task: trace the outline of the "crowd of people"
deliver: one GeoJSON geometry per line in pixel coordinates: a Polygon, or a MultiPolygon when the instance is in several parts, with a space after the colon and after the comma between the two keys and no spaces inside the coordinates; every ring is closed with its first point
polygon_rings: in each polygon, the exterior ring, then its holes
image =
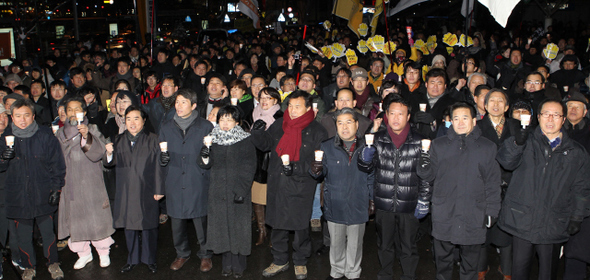
{"type": "Polygon", "coordinates": [[[214,38],[202,44],[189,41],[150,47],[128,41],[122,48],[105,51],[100,43],[78,42],[67,54],[56,48],[52,56],[19,59],[4,69],[0,111],[0,243],[11,249],[13,265],[23,270],[22,279],[34,279],[38,265],[33,244],[41,242],[52,279],[64,279],[56,252],[66,247],[80,257],[72,268],[82,269],[93,260],[92,246],[97,252],[101,268],[111,266],[109,253],[114,230],[123,229],[129,256],[120,273],[131,273],[142,262],[155,274],[159,225],[170,221],[176,256],[169,269],[180,270],[192,256],[187,227],[192,221],[197,237],[201,272],[211,271],[213,254],[222,254],[222,276],[243,277],[252,248],[252,232],[256,232],[254,245],[270,244],[273,261],[260,274],[268,278],[288,270],[292,261],[296,279],[307,279],[307,262],[313,252],[310,231],[322,231],[323,240],[317,254],[329,254],[331,269],[327,279],[360,279],[364,234],[369,219],[375,219],[379,265],[378,279],[392,279],[395,260],[400,259],[402,279],[416,279],[419,257],[417,243],[421,238],[431,238],[437,279],[452,279],[454,263],[460,262],[460,279],[485,279],[490,269],[487,250],[500,252],[499,270],[505,279],[529,279],[533,261],[538,259],[539,279],[556,279],[562,245],[565,259],[564,279],[585,279],[590,256],[590,156],[590,121],[587,116],[590,68],[585,40],[589,30],[580,31],[578,38],[533,28],[514,33],[474,31],[472,46],[447,48],[439,30],[416,32],[412,41],[405,32],[394,32],[390,38],[398,48],[389,55],[379,52],[361,53],[356,47],[356,36],[344,27],[333,33],[319,27],[288,30],[282,33],[231,34],[228,38],[214,38]],[[303,40],[318,49],[337,41],[358,54],[358,63],[350,65],[345,57],[332,59],[303,46],[303,40]],[[437,34],[438,47],[427,55],[412,45],[413,39],[425,39],[437,34]],[[560,48],[556,59],[547,59],[541,50],[553,42],[560,48]],[[289,253],[289,233],[294,233],[291,257],[289,253]]]}

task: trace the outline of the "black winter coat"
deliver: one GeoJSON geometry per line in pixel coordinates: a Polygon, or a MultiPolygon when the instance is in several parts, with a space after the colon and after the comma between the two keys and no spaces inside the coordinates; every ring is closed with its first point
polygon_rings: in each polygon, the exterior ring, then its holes
{"type": "Polygon", "coordinates": [[[283,118],[279,118],[265,131],[253,131],[251,137],[253,142],[258,149],[271,152],[268,176],[266,223],[275,229],[294,230],[300,230],[308,228],[311,217],[313,200],[316,188],[317,182],[308,172],[314,157],[314,151],[319,149],[321,142],[327,139],[327,134],[325,130],[317,121],[313,121],[302,130],[302,142],[300,150],[300,159],[296,162],[290,161],[293,165],[293,172],[292,176],[286,176],[282,171],[282,162],[276,151],[277,146],[284,133],[283,128],[283,118]]]}
{"type": "Polygon", "coordinates": [[[590,214],[588,211],[590,198],[590,182],[588,178],[590,164],[588,156],[584,148],[578,143],[574,141],[562,130],[562,143],[552,150],[546,137],[538,127],[529,136],[525,145],[521,146],[516,145],[513,137],[506,140],[501,147],[498,153],[497,160],[506,170],[513,170],[513,176],[504,199],[499,221],[500,228],[515,236],[529,241],[534,244],[553,244],[565,242],[569,237],[567,229],[570,220],[580,221],[590,214]]]}
{"type": "Polygon", "coordinates": [[[170,161],[165,169],[166,174],[165,183],[166,187],[167,213],[170,217],[181,219],[190,219],[207,216],[207,208],[210,179],[210,171],[202,168],[198,165],[200,151],[203,145],[203,138],[209,134],[213,128],[212,124],[203,118],[197,117],[189,127],[183,132],[173,119],[164,123],[160,131],[159,142],[168,142],[168,151],[170,155],[170,161]]]}
{"type": "MultiPolygon", "coordinates": [[[[51,191],[61,190],[65,183],[65,176],[66,168],[61,146],[49,127],[39,126],[37,132],[29,138],[23,138],[15,137],[14,149],[16,154],[15,158],[7,161],[0,159],[0,171],[7,171],[5,187],[6,197],[6,217],[14,219],[32,219],[41,216],[51,214],[57,210],[57,206],[51,206],[48,202],[51,191]]],[[[5,136],[13,134],[10,124],[1,136],[0,145],[3,152],[6,148],[5,136]]]]}
{"type": "MultiPolygon", "coordinates": [[[[520,122],[514,119],[510,118],[505,118],[504,128],[502,134],[500,138],[498,138],[497,133],[493,125],[489,115],[486,114],[482,120],[477,120],[477,125],[482,132],[482,136],[495,143],[498,149],[505,140],[519,132],[520,128],[520,122]]],[[[513,173],[501,167],[502,173],[502,178],[503,182],[509,183],[513,173]]]]}
{"type": "Polygon", "coordinates": [[[453,129],[449,129],[447,135],[433,140],[430,151],[431,167],[427,172],[419,167],[417,175],[428,181],[434,181],[433,185],[432,204],[431,210],[433,227],[432,236],[437,239],[459,245],[470,245],[483,244],[486,240],[486,228],[483,223],[486,216],[498,217],[501,203],[500,191],[501,177],[499,166],[495,159],[497,148],[493,142],[481,136],[481,130],[476,125],[467,136],[457,134],[453,129]]]}
{"type": "Polygon", "coordinates": [[[125,133],[118,135],[113,143],[114,147],[113,157],[110,163],[105,155],[102,162],[107,166],[115,166],[116,174],[116,192],[113,216],[113,228],[124,228],[128,230],[142,230],[158,228],[159,207],[158,201],[154,200],[154,195],[164,195],[164,179],[163,168],[159,165],[160,149],[157,135],[148,132],[144,129],[138,133],[138,138],[133,147],[125,133]]]}
{"type": "Polygon", "coordinates": [[[389,134],[387,129],[375,133],[374,140],[376,152],[372,162],[365,162],[359,157],[358,163],[359,169],[368,172],[374,170],[375,174],[374,197],[375,209],[389,212],[400,213],[414,213],[418,200],[426,201],[430,201],[431,193],[431,188],[430,183],[419,178],[416,172],[420,154],[422,137],[413,131],[410,131],[406,140],[399,149],[395,147],[389,134]]]}
{"type": "Polygon", "coordinates": [[[344,149],[342,141],[337,135],[321,143],[321,149],[324,153],[322,174],[316,176],[310,172],[314,177],[318,178],[323,177],[325,182],[323,193],[323,215],[326,220],[332,222],[345,225],[362,224],[368,221],[369,216],[368,212],[369,202],[373,197],[374,172],[367,173],[360,170],[357,166],[357,162],[365,142],[363,138],[357,138],[352,157],[349,157],[348,152],[344,149]]]}

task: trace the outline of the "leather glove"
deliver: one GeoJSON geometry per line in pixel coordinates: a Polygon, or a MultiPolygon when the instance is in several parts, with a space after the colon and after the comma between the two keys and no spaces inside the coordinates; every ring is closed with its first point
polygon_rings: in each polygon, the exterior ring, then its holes
{"type": "Polygon", "coordinates": [[[160,155],[160,165],[163,167],[167,166],[170,160],[170,157],[169,152],[161,152],[160,155]]]}
{"type": "Polygon", "coordinates": [[[373,159],[376,150],[374,146],[365,146],[362,151],[361,157],[364,162],[371,162],[373,159]]]}
{"type": "Polygon", "coordinates": [[[375,208],[374,201],[372,200],[369,201],[369,205],[368,212],[369,216],[373,215],[375,212],[375,208]]]}
{"type": "Polygon", "coordinates": [[[434,118],[430,113],[419,111],[414,114],[414,121],[418,123],[426,124],[430,124],[434,122],[435,119],[434,118]]]}
{"type": "Polygon", "coordinates": [[[293,164],[291,163],[287,165],[283,165],[283,173],[287,176],[291,176],[293,173],[293,164]]]}
{"type": "Polygon", "coordinates": [[[414,215],[417,219],[421,219],[425,217],[429,212],[429,202],[427,201],[418,200],[418,203],[415,209],[415,211],[414,215]]]}
{"type": "Polygon", "coordinates": [[[14,158],[15,156],[15,152],[14,148],[7,148],[3,151],[2,155],[2,159],[5,160],[10,160],[14,158]]]}
{"type": "Polygon", "coordinates": [[[321,161],[317,161],[313,160],[311,166],[311,172],[315,175],[320,175],[322,173],[323,169],[323,165],[321,161]]]}
{"type": "Polygon", "coordinates": [[[516,144],[520,146],[524,145],[526,142],[528,137],[529,131],[528,129],[524,129],[520,128],[515,135],[514,134],[516,144]]]}
{"type": "Polygon", "coordinates": [[[419,164],[420,168],[424,169],[422,170],[426,170],[430,169],[431,163],[430,155],[426,152],[422,152],[420,153],[419,164]]]}
{"type": "Polygon", "coordinates": [[[204,145],[201,149],[200,154],[201,157],[205,159],[210,157],[210,151],[209,147],[205,146],[204,145]]]}
{"type": "Polygon", "coordinates": [[[59,204],[61,191],[56,190],[52,190],[49,197],[48,203],[52,206],[56,206],[59,204]]]}
{"type": "Polygon", "coordinates": [[[567,231],[569,234],[570,235],[574,235],[580,231],[581,227],[581,221],[576,221],[570,220],[568,226],[567,231]]]}
{"type": "Polygon", "coordinates": [[[493,217],[488,215],[487,214],[484,220],[484,227],[489,228],[493,227],[496,223],[498,219],[497,217],[493,217]]]}
{"type": "Polygon", "coordinates": [[[234,196],[234,203],[237,204],[243,204],[244,202],[244,197],[242,196],[238,196],[236,193],[234,196]]]}
{"type": "Polygon", "coordinates": [[[260,120],[255,121],[252,127],[251,131],[259,130],[263,130],[265,129],[267,124],[263,120],[259,119],[260,120]]]}

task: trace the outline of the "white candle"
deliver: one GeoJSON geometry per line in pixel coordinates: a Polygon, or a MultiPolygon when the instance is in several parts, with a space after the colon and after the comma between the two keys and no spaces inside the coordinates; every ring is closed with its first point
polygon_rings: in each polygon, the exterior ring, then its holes
{"type": "Polygon", "coordinates": [[[212,143],[212,137],[210,136],[205,136],[204,138],[204,142],[207,147],[210,147],[212,143]]]}
{"type": "Polygon", "coordinates": [[[283,163],[283,165],[289,165],[290,161],[290,158],[288,154],[285,154],[281,156],[281,159],[283,163]]]}
{"type": "Polygon", "coordinates": [[[84,119],[84,113],[76,113],[76,116],[78,123],[79,126],[84,119]]]}
{"type": "Polygon", "coordinates": [[[13,148],[14,144],[15,136],[9,135],[11,136],[6,136],[5,138],[7,146],[10,146],[8,147],[13,148]]]}
{"type": "Polygon", "coordinates": [[[531,115],[523,114],[520,115],[521,121],[521,125],[524,129],[525,128],[529,125],[530,125],[531,115]]]}
{"type": "Polygon", "coordinates": [[[420,103],[419,105],[420,111],[425,112],[427,107],[427,104],[423,103],[420,103]]]}
{"type": "Polygon", "coordinates": [[[428,152],[430,148],[431,142],[431,140],[427,139],[422,139],[421,141],[422,149],[423,151],[428,152]]]}
{"type": "Polygon", "coordinates": [[[315,161],[322,161],[323,156],[324,152],[321,150],[316,150],[315,153],[315,161]]]}
{"type": "Polygon", "coordinates": [[[59,125],[52,125],[52,130],[55,135],[59,129],[59,125]]]}
{"type": "Polygon", "coordinates": [[[238,104],[238,98],[231,98],[231,103],[233,106],[237,106],[238,104]]]}
{"type": "Polygon", "coordinates": [[[373,144],[374,140],[374,134],[366,134],[365,137],[366,143],[369,147],[370,146],[373,144]]]}
{"type": "Polygon", "coordinates": [[[161,142],[159,143],[161,150],[161,152],[167,152],[167,142],[161,142]]]}

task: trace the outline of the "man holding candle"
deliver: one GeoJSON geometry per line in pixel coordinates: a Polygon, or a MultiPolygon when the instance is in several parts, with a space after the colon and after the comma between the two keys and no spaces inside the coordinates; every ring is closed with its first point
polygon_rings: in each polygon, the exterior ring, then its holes
{"type": "MultiPolygon", "coordinates": [[[[504,116],[509,107],[509,99],[506,92],[497,88],[493,88],[485,96],[484,102],[487,113],[483,119],[477,121],[477,125],[482,132],[482,136],[495,143],[498,148],[508,138],[520,132],[521,122],[515,120],[504,116]]],[[[512,236],[501,230],[496,226],[492,226],[488,231],[486,243],[488,245],[492,244],[498,248],[500,252],[500,261],[501,273],[505,276],[504,280],[511,276],[512,260],[512,236]]],[[[482,246],[480,255],[479,276],[484,278],[489,269],[488,263],[487,252],[488,246],[482,246]]],[[[502,193],[505,193],[513,173],[505,169],[501,169],[502,182],[501,187],[502,193]]],[[[528,127],[527,123],[524,127],[528,127]]],[[[530,117],[530,115],[525,116],[530,117]]]]}
{"type": "Polygon", "coordinates": [[[494,225],[497,219],[501,204],[500,193],[501,175],[499,166],[496,160],[496,144],[482,136],[480,128],[476,126],[475,110],[470,104],[459,102],[449,107],[453,128],[448,130],[447,135],[433,140],[429,153],[421,153],[417,174],[424,180],[433,181],[432,206],[432,231],[437,279],[452,279],[454,259],[453,254],[454,247],[459,246],[461,259],[460,279],[478,279],[478,265],[481,246],[486,242],[486,229],[494,225]]]}
{"type": "Polygon", "coordinates": [[[0,162],[0,169],[14,176],[7,176],[5,188],[7,196],[11,198],[6,200],[6,215],[15,223],[21,255],[21,264],[25,268],[23,279],[31,280],[35,275],[36,257],[33,245],[33,227],[36,222],[43,238],[43,251],[48,261],[48,269],[51,274],[52,279],[63,279],[63,273],[59,266],[53,217],[59,203],[61,189],[65,183],[65,173],[66,169],[63,154],[59,142],[49,127],[38,126],[34,119],[34,102],[22,99],[14,102],[11,107],[12,125],[5,130],[3,135],[7,136],[5,144],[0,162]],[[10,140],[8,136],[12,136],[10,140]]]}
{"type": "Polygon", "coordinates": [[[312,109],[312,97],[306,92],[298,90],[290,94],[288,111],[283,118],[278,119],[265,131],[266,124],[261,120],[255,121],[252,131],[252,140],[258,149],[262,151],[271,151],[268,174],[267,207],[266,223],[273,228],[271,236],[273,260],[272,264],[263,271],[263,276],[270,277],[287,270],[289,266],[288,244],[289,236],[289,231],[294,231],[295,236],[293,242],[293,260],[297,279],[307,279],[307,259],[311,254],[311,246],[309,222],[311,216],[313,200],[317,182],[309,173],[315,150],[319,150],[321,142],[327,138],[327,134],[325,130],[318,122],[314,121],[314,113],[312,109]],[[289,155],[289,162],[281,162],[281,156],[289,155]]]}
{"type": "Polygon", "coordinates": [[[539,261],[539,279],[556,279],[560,246],[574,235],[580,231],[582,220],[589,215],[589,183],[587,175],[590,167],[588,155],[582,145],[572,139],[562,127],[568,114],[566,105],[558,101],[544,100],[538,107],[537,115],[539,126],[531,133],[517,134],[505,141],[498,152],[497,160],[506,170],[513,170],[513,175],[505,196],[499,221],[500,228],[513,235],[513,261],[512,278],[517,279],[528,279],[535,251],[539,261]]]}
{"type": "Polygon", "coordinates": [[[193,221],[200,246],[197,256],[201,259],[201,271],[206,272],[210,270],[212,266],[211,258],[212,252],[205,250],[204,246],[206,242],[208,193],[209,183],[209,171],[198,166],[198,159],[204,137],[208,135],[213,128],[212,123],[198,116],[197,109],[197,94],[190,89],[180,89],[177,93],[174,118],[163,123],[159,136],[160,142],[166,142],[167,150],[161,152],[160,164],[166,167],[166,182],[167,212],[170,217],[172,226],[173,240],[177,256],[169,269],[180,270],[192,255],[188,241],[187,225],[189,219],[193,221]]]}
{"type": "Polygon", "coordinates": [[[419,219],[424,218],[429,211],[429,204],[431,193],[431,186],[428,182],[419,178],[416,172],[420,155],[421,141],[424,138],[411,129],[409,122],[411,107],[405,99],[397,94],[385,99],[384,107],[387,129],[374,134],[374,144],[363,148],[362,154],[358,159],[358,168],[367,173],[375,172],[374,199],[375,220],[377,229],[377,238],[378,254],[381,267],[377,279],[392,279],[395,256],[399,256],[402,269],[402,279],[415,279],[419,259],[416,238],[419,227],[419,219]],[[396,248],[401,248],[401,252],[395,252],[396,248]]]}
{"type": "Polygon", "coordinates": [[[324,189],[324,214],[330,234],[330,257],[331,271],[328,280],[340,279],[344,276],[348,279],[360,279],[362,254],[363,238],[365,230],[365,224],[368,220],[369,214],[368,208],[373,197],[373,186],[374,176],[373,172],[366,173],[359,170],[356,164],[365,141],[357,132],[359,127],[358,114],[353,108],[344,108],[335,112],[334,117],[337,128],[337,135],[323,142],[320,150],[316,151],[315,159],[311,165],[310,172],[313,177],[319,179],[323,178],[325,182],[324,189]]]}

